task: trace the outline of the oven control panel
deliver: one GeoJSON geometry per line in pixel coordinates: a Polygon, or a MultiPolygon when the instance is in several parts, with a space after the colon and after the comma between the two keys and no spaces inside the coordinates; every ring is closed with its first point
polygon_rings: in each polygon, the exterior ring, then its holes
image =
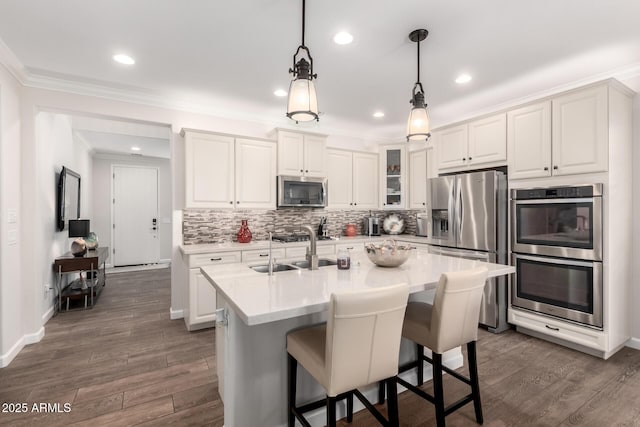
{"type": "Polygon", "coordinates": [[[542,188],[518,189],[512,190],[512,198],[516,200],[554,199],[576,198],[595,197],[602,195],[602,184],[591,184],[593,185],[558,187],[542,188]]]}

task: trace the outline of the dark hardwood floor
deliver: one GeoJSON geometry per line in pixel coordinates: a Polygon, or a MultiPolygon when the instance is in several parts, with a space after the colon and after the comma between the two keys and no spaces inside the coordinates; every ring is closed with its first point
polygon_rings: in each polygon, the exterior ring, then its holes
{"type": "MultiPolygon", "coordinates": [[[[182,320],[169,321],[170,290],[168,269],[108,274],[108,282],[94,310],[60,313],[46,324],[46,337],[41,342],[26,347],[7,368],[0,369],[0,403],[27,403],[27,413],[0,412],[0,426],[59,426],[78,425],[105,426],[130,425],[223,426],[223,407],[218,397],[215,369],[214,329],[188,333],[182,320]],[[48,411],[33,412],[34,404],[49,404],[48,411]],[[65,412],[64,403],[70,404],[70,412],[65,412]]],[[[485,425],[491,427],[514,426],[640,426],[640,351],[625,348],[606,361],[511,331],[496,335],[481,330],[478,346],[479,368],[485,425]]],[[[432,405],[405,391],[398,399],[402,426],[435,426],[435,416],[432,405]]],[[[447,426],[475,426],[473,407],[469,405],[447,417],[447,426]]],[[[447,402],[452,402],[467,391],[463,385],[446,375],[444,383],[447,402]]],[[[355,415],[352,427],[378,425],[365,410],[355,415]]],[[[349,426],[343,419],[338,425],[349,426]]]]}

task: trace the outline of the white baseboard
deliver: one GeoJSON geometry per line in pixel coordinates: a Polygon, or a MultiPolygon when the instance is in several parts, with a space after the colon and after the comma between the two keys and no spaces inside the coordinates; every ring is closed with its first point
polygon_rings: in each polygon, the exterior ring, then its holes
{"type": "Polygon", "coordinates": [[[184,312],[182,309],[178,310],[173,310],[173,308],[170,308],[170,318],[171,320],[175,320],[184,318],[184,312]]]}
{"type": "Polygon", "coordinates": [[[3,368],[9,365],[11,362],[24,347],[25,346],[24,337],[23,337],[17,341],[5,354],[0,355],[0,368],[3,368]]]}
{"type": "Polygon", "coordinates": [[[45,333],[45,329],[43,325],[36,333],[31,334],[27,334],[23,337],[25,345],[26,344],[31,344],[39,342],[43,338],[45,333]]]}
{"type": "Polygon", "coordinates": [[[626,346],[628,347],[640,350],[640,339],[638,338],[631,338],[627,341],[626,346]]]}
{"type": "Polygon", "coordinates": [[[53,317],[54,313],[54,305],[53,305],[49,307],[49,308],[42,316],[42,322],[43,326],[45,324],[53,317]]]}

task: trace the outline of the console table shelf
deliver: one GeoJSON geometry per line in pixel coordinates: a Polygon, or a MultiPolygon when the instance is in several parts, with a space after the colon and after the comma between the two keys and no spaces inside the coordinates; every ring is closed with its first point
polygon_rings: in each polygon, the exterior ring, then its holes
{"type": "Polygon", "coordinates": [[[57,297],[56,311],[61,311],[63,299],[66,303],[66,312],[73,308],[93,308],[102,289],[106,284],[105,264],[109,256],[109,252],[108,247],[100,247],[96,249],[87,251],[85,255],[78,257],[69,252],[55,259],[53,269],[57,273],[56,288],[58,299],[57,297]],[[72,273],[86,273],[86,277],[75,280],[63,287],[62,284],[62,275],[72,273]]]}

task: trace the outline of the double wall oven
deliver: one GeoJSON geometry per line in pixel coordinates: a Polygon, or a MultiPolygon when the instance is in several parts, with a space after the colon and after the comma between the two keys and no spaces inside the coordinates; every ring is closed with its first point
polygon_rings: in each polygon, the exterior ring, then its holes
{"type": "Polygon", "coordinates": [[[579,323],[594,328],[603,329],[603,225],[602,183],[581,186],[520,189],[511,189],[511,222],[512,262],[516,269],[511,291],[512,306],[525,309],[579,323]]]}

